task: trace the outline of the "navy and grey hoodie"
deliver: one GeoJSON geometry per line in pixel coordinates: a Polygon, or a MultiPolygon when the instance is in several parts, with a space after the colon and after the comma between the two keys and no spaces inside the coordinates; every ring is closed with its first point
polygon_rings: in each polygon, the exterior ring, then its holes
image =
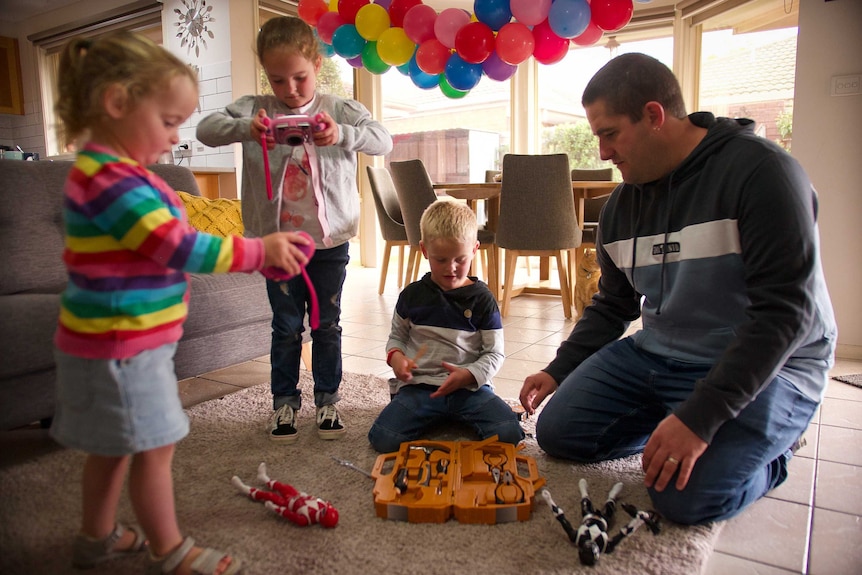
{"type": "Polygon", "coordinates": [[[643,328],[632,336],[639,349],[664,357],[714,365],[706,377],[696,383],[692,395],[673,412],[693,431],[708,443],[724,422],[737,416],[778,373],[815,401],[821,401],[833,361],[837,330],[821,266],[817,220],[817,195],[800,165],[779,146],[754,134],[752,120],[733,120],[702,112],[688,116],[695,125],[709,129],[704,139],[678,167],[662,180],[641,185],[622,184],[612,193],[601,215],[597,251],[602,273],[598,293],[546,371],[559,383],[589,355],[621,336],[631,322],[641,315],[643,328]]]}

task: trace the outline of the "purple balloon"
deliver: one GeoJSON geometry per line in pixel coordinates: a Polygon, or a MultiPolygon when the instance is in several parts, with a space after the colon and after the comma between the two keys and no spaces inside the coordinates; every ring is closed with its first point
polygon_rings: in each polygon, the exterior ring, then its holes
{"type": "Polygon", "coordinates": [[[360,55],[353,58],[350,58],[346,60],[348,64],[354,68],[358,69],[363,67],[362,55],[360,53],[360,55]]]}
{"type": "Polygon", "coordinates": [[[509,64],[501,60],[495,50],[482,64],[483,71],[490,79],[498,81],[504,81],[512,77],[517,69],[517,66],[509,64]]]}
{"type": "Polygon", "coordinates": [[[392,0],[375,0],[374,3],[382,7],[388,11],[389,8],[392,0]]]}

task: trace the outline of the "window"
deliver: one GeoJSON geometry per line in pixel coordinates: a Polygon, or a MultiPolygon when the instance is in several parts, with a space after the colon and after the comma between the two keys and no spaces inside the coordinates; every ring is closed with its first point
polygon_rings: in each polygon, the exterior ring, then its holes
{"type": "Polygon", "coordinates": [[[59,62],[61,50],[70,39],[77,36],[94,37],[119,29],[131,30],[141,34],[158,44],[162,45],[161,3],[150,0],[143,0],[114,10],[95,15],[88,19],[33,35],[27,37],[39,50],[39,75],[41,83],[42,105],[46,139],[46,155],[51,156],[74,151],[74,145],[67,145],[59,139],[54,110],[59,62]]]}
{"type": "Polygon", "coordinates": [[[433,182],[468,182],[484,181],[486,170],[500,170],[503,155],[510,149],[510,105],[511,93],[510,80],[498,81],[483,76],[477,85],[463,97],[453,98],[445,95],[439,87],[424,89],[417,87],[410,78],[396,69],[391,69],[381,77],[384,124],[393,136],[394,147],[386,162],[417,158],[422,159],[433,182]]]}

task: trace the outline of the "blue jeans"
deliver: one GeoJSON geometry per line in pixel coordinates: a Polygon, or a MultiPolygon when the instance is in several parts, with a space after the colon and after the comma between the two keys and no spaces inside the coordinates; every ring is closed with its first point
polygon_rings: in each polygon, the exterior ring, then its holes
{"type": "MultiPolygon", "coordinates": [[[[564,380],[543,409],[537,421],[537,442],[548,455],[583,462],[596,462],[641,453],[654,428],[693,392],[696,381],[706,376],[712,365],[687,363],[656,356],[640,350],[628,337],[607,346],[591,356],[564,380]]],[[[803,395],[788,379],[777,375],[739,415],[721,426],[706,451],[697,461],[688,484],[681,492],[671,482],[663,492],[648,490],[653,503],[662,515],[680,524],[698,524],[730,518],[783,482],[787,476],[787,464],[791,456],[790,448],[807,428],[819,403],[803,395]]]]}
{"type": "MultiPolygon", "coordinates": [[[[341,311],[340,305],[342,288],[345,279],[349,245],[345,243],[334,248],[317,250],[305,268],[315,288],[319,302],[320,320],[319,329],[311,329],[312,347],[312,371],[314,382],[314,404],[319,407],[337,402],[339,398],[338,391],[342,376],[341,333],[342,329],[339,324],[341,311]]],[[[273,312],[271,354],[271,386],[274,410],[286,404],[298,410],[301,406],[301,395],[297,386],[300,372],[302,336],[304,329],[304,317],[310,310],[310,300],[307,287],[301,275],[286,282],[267,281],[267,292],[273,312]]]]}
{"type": "Polygon", "coordinates": [[[402,442],[420,439],[430,426],[441,421],[459,421],[472,425],[482,439],[497,435],[499,441],[517,445],[524,437],[524,433],[513,410],[486,385],[475,391],[460,389],[444,397],[430,399],[430,395],[437,387],[419,384],[403,386],[380,414],[368,433],[369,441],[375,450],[382,453],[396,452],[402,442]]]}

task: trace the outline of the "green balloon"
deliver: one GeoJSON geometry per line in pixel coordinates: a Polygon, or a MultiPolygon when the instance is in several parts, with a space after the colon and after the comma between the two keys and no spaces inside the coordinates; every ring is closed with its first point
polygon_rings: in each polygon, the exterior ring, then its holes
{"type": "Polygon", "coordinates": [[[451,99],[459,99],[465,97],[470,91],[464,91],[458,90],[452,87],[445,78],[445,77],[442,73],[440,76],[439,86],[442,93],[447,97],[451,99]]]}
{"type": "Polygon", "coordinates": [[[369,72],[380,75],[388,71],[391,65],[385,63],[380,57],[377,50],[377,42],[369,41],[366,44],[361,53],[361,59],[364,66],[369,72]]]}

